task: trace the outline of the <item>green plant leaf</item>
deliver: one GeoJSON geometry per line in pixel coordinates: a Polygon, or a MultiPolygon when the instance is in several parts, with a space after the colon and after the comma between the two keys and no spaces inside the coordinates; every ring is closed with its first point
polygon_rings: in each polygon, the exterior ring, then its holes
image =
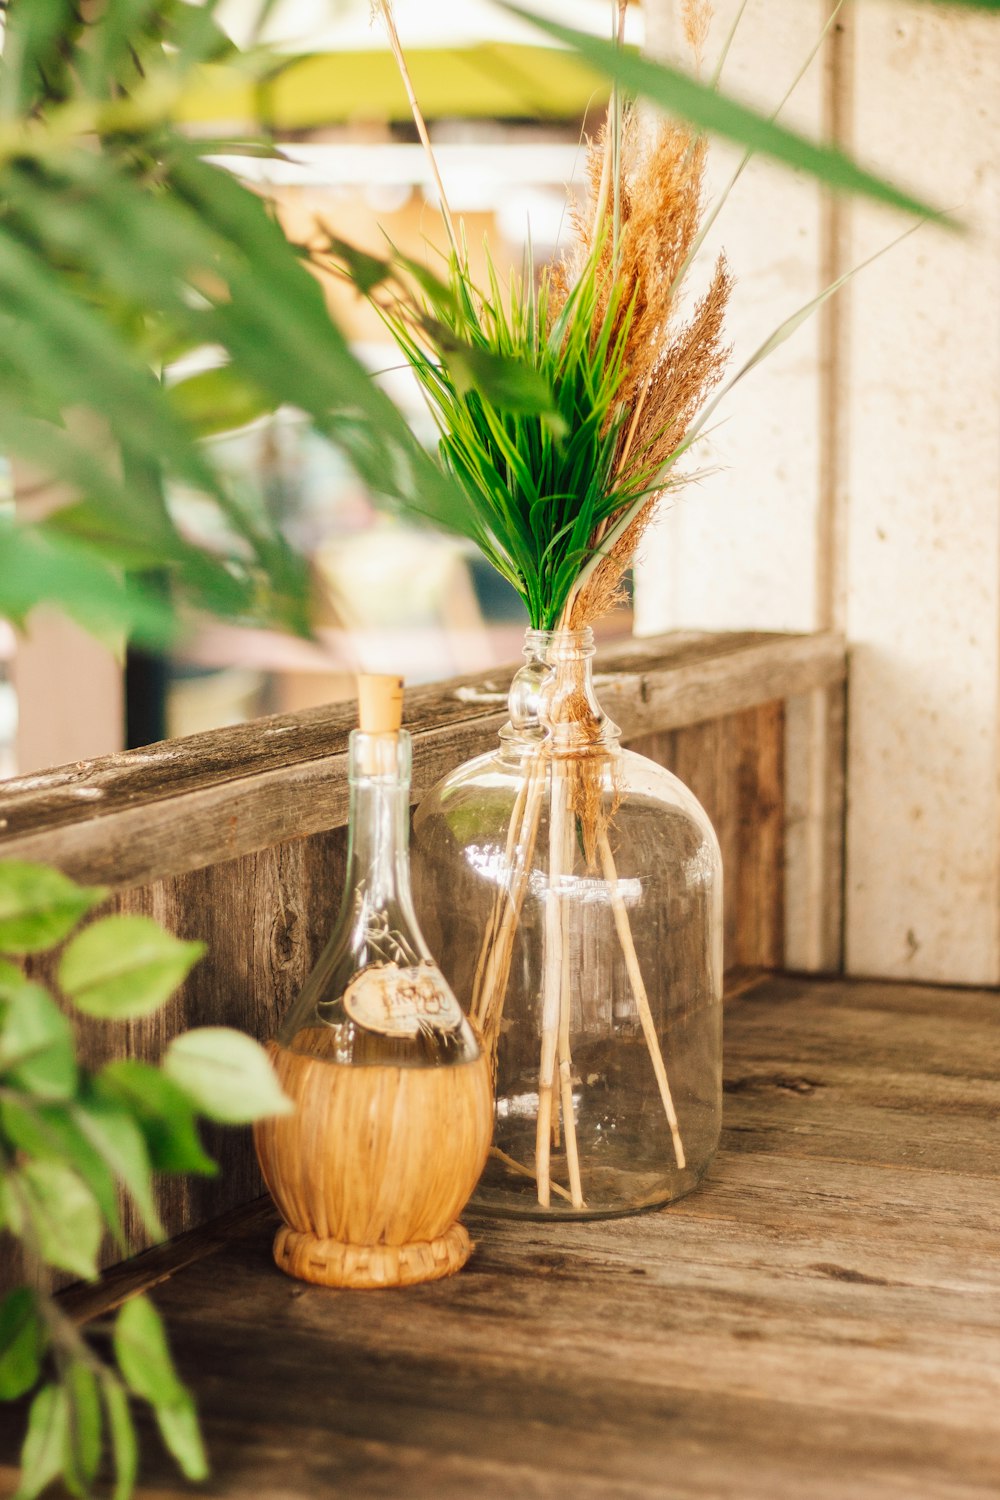
{"type": "Polygon", "coordinates": [[[0,1100],[0,1131],[18,1150],[38,1159],[60,1162],[71,1167],[87,1185],[97,1202],[104,1220],[121,1247],[126,1248],[120,1217],[115,1179],[109,1167],[84,1134],[65,1106],[60,1104],[43,1104],[34,1099],[23,1096],[0,1100]]]}
{"type": "Polygon", "coordinates": [[[43,1323],[39,1315],[36,1293],[31,1288],[21,1287],[11,1292],[0,1306],[0,1400],[7,1401],[16,1399],[32,1389],[39,1378],[41,1367],[41,1358],[47,1342],[43,1323]]]}
{"type": "Polygon", "coordinates": [[[69,1400],[69,1427],[73,1477],[76,1482],[76,1492],[83,1496],[89,1496],[100,1460],[102,1447],[102,1414],[97,1379],[92,1369],[81,1360],[74,1360],[63,1380],[69,1400]]]}
{"type": "Polygon", "coordinates": [[[21,1480],[13,1500],[34,1500],[63,1470],[69,1456],[69,1406],[66,1390],[61,1386],[49,1383],[36,1395],[30,1408],[27,1431],[21,1454],[21,1480]]]}
{"type": "Polygon", "coordinates": [[[195,1403],[188,1394],[183,1400],[166,1405],[158,1404],[155,1409],[157,1421],[163,1440],[187,1478],[195,1482],[204,1480],[209,1475],[209,1468],[200,1430],[195,1403]]]}
{"type": "Polygon", "coordinates": [[[206,951],[204,943],[183,941],[165,932],[152,918],[138,915],[113,915],[92,924],[71,941],[63,953],[59,967],[59,982],[64,992],[82,1012],[92,1016],[120,1020],[147,1015],[161,1007],[206,951]]]}
{"type": "Polygon", "coordinates": [[[162,1319],[151,1301],[142,1294],[128,1300],[122,1307],[115,1321],[113,1333],[113,1345],[118,1366],[130,1391],[155,1407],[182,1404],[188,1395],[174,1368],[162,1319]]]}
{"type": "Polygon", "coordinates": [[[146,1228],[154,1238],[161,1238],[164,1233],[153,1194],[151,1165],[143,1133],[127,1106],[98,1098],[92,1098],[73,1106],[73,1117],[82,1133],[118,1179],[126,1186],[134,1201],[146,1228]]]}
{"type": "Polygon", "coordinates": [[[189,376],[169,387],[170,398],[184,419],[204,438],[239,429],[274,411],[277,404],[276,397],[264,393],[241,377],[232,366],[222,366],[189,376]]]}
{"type": "Polygon", "coordinates": [[[23,971],[14,964],[0,957],[0,998],[8,994],[13,990],[19,989],[29,982],[23,971]]]}
{"type": "Polygon", "coordinates": [[[116,1478],[111,1500],[129,1500],[134,1486],[138,1470],[138,1445],[127,1394],[118,1381],[111,1376],[102,1378],[101,1387],[106,1411],[116,1478]]]}
{"type": "Polygon", "coordinates": [[[282,1091],[267,1055],[259,1044],[241,1032],[222,1027],[206,1027],[192,1030],[175,1038],[166,1052],[163,1067],[168,1076],[186,1092],[203,1114],[222,1123],[242,1124],[267,1116],[291,1112],[294,1106],[282,1091]]]}
{"type": "MultiPolygon", "coordinates": [[[[85,914],[104,899],[107,893],[104,887],[82,887],[50,866],[13,860],[0,861],[0,952],[22,954],[39,952],[60,942],[73,930],[85,914]]],[[[4,549],[4,574],[16,563],[4,549]]],[[[5,540],[0,527],[0,549],[5,548],[5,540]]]]}
{"type": "Polygon", "coordinates": [[[0,1005],[0,1074],[5,1074],[9,1083],[44,1098],[61,1099],[72,1097],[77,1085],[77,1070],[72,1026],[42,986],[25,981],[0,1005]]]}
{"type": "Polygon", "coordinates": [[[124,1060],[105,1065],[94,1081],[99,1096],[126,1103],[132,1111],[145,1139],[153,1170],[214,1175],[218,1172],[217,1164],[205,1153],[196,1129],[194,1108],[187,1094],[159,1069],[149,1064],[133,1060],[124,1060]]]}
{"type": "Polygon", "coordinates": [[[546,415],[556,424],[555,430],[561,433],[567,429],[554,405],[551,387],[542,375],[523,363],[453,340],[446,346],[442,345],[442,355],[459,395],[474,390],[501,410],[546,415]]]}
{"type": "MultiPolygon", "coordinates": [[[[53,1161],[30,1161],[15,1174],[39,1254],[51,1265],[89,1280],[97,1278],[96,1259],[102,1233],[101,1215],[97,1202],[79,1176],[68,1167],[53,1161]]],[[[15,1196],[8,1187],[8,1196],[15,1196]]]]}
{"type": "Polygon", "coordinates": [[[568,46],[595,69],[632,94],[646,98],[670,114],[813,177],[835,191],[859,195],[952,228],[960,227],[950,216],[863,167],[837,147],[821,145],[785,127],[755,109],[725,95],[681,71],[622,49],[610,40],[571,29],[505,0],[496,0],[503,7],[568,46]]]}
{"type": "Polygon", "coordinates": [[[347,274],[357,290],[365,297],[393,278],[393,267],[390,261],[365,252],[326,229],[328,238],[324,249],[336,260],[342,263],[347,274]]]}

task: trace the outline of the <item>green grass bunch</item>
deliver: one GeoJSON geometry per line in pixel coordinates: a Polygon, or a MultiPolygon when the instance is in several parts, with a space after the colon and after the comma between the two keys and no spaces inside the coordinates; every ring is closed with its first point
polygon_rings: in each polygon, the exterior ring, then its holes
{"type": "Polygon", "coordinates": [[[560,306],[555,303],[551,274],[513,276],[505,289],[487,246],[488,292],[481,294],[472,281],[467,256],[451,253],[445,282],[428,290],[418,315],[402,300],[379,304],[382,316],[413,369],[440,430],[440,459],[457,482],[466,503],[452,517],[452,529],[472,540],[523,599],[532,627],[552,630],[559,624],[599,527],[636,497],[634,487],[620,485],[614,468],[626,408],[621,399],[632,313],[619,287],[602,288],[599,256],[591,255],[560,306]],[[528,371],[539,378],[523,391],[513,377],[486,390],[455,352],[460,345],[504,361],[509,372],[528,371]]]}

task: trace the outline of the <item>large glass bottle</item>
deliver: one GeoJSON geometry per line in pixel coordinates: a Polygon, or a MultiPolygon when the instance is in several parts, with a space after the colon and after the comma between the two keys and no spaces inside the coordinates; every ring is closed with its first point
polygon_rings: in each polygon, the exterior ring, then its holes
{"type": "Polygon", "coordinates": [[[475,1202],[496,1212],[533,1217],[604,1217],[662,1205],[690,1190],[700,1179],[717,1144],[721,1118],[721,868],[718,844],[708,818],[692,792],[662,766],[620,747],[618,734],[593,697],[591,632],[527,632],[525,658],[509,692],[510,719],[498,748],[447,775],[418,807],[414,822],[413,861],[419,914],[448,982],[478,1025],[494,1070],[496,1101],[494,1144],[475,1202]]]}
{"type": "Polygon", "coordinates": [[[408,852],[411,737],[398,728],[399,679],[362,679],[362,728],[351,734],[349,758],[349,838],[346,885],[334,933],[269,1049],[282,1086],[297,1109],[257,1124],[254,1137],[265,1181],[285,1221],[273,1245],[277,1264],[293,1276],[330,1285],[400,1285],[446,1276],[464,1264],[472,1246],[458,1218],[481,1171],[490,1139],[492,1110],[488,1061],[422,936],[411,903],[408,852]],[[386,683],[397,686],[386,717],[386,683]]]}

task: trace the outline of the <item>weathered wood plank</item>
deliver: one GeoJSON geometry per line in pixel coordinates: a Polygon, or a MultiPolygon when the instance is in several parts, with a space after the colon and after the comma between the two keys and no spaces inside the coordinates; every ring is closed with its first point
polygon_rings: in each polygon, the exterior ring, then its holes
{"type": "Polygon", "coordinates": [[[785,705],[785,886],[784,895],[785,933],[783,965],[789,969],[818,973],[840,972],[843,965],[844,925],[844,835],[846,738],[845,731],[845,687],[841,683],[789,699],[785,705]]]}
{"type": "Polygon", "coordinates": [[[649,736],[633,742],[631,747],[668,767],[696,794],[707,812],[719,837],[724,873],[724,948],[726,969],[740,966],[778,968],[783,960],[783,863],[784,829],[783,706],[780,700],[669,733],[649,736]]]}
{"type": "MultiPolygon", "coordinates": [[[[992,1500],[1000,1488],[1000,1267],[995,1248],[1000,1182],[974,1170],[996,1133],[996,1098],[988,1061],[1000,996],[870,984],[812,983],[771,979],[732,1004],[727,1021],[727,1079],[755,1081],[728,1092],[724,1143],[703,1188],[665,1212],[577,1227],[471,1219],[480,1248],[456,1279],[408,1292],[340,1293],[291,1283],[272,1268],[266,1212],[255,1206],[218,1236],[206,1231],[176,1247],[177,1271],[164,1282],[170,1248],[145,1258],[182,1367],[199,1396],[215,1469],[207,1494],[232,1500],[298,1500],[338,1493],[360,1500],[466,1496],[657,1500],[992,1500]],[[892,1161],[892,1123],[921,1108],[940,1130],[941,1159],[900,1169],[892,1161]],[[787,1079],[814,1077],[814,1091],[786,1088],[775,1118],[773,1076],[780,1067],[787,1079]],[[815,1105],[836,1090],[843,1128],[816,1119],[815,1105]],[[801,1137],[825,1136],[827,1149],[803,1155],[801,1137]],[[864,1128],[846,1128],[858,1106],[864,1128]],[[747,1149],[744,1126],[762,1146],[747,1149]]],[[[97,1316],[141,1284],[142,1259],[114,1274],[105,1302],[88,1289],[68,1294],[67,1306],[97,1316]]],[[[147,1429],[144,1500],[183,1494],[147,1429]]]]}
{"type": "MultiPolygon", "coordinates": [[[[9,781],[0,786],[0,856],[55,861],[70,875],[120,886],[140,884],[197,869],[346,822],[346,741],[354,720],[353,706],[334,706],[268,719],[9,781]]],[[[702,633],[630,643],[599,658],[601,701],[629,739],[704,721],[844,679],[844,642],[834,634],[789,636],[748,633],[719,636],[702,633]]],[[[505,713],[506,673],[465,679],[407,694],[407,722],[414,736],[414,799],[423,794],[446,767],[491,746],[505,713]]]]}

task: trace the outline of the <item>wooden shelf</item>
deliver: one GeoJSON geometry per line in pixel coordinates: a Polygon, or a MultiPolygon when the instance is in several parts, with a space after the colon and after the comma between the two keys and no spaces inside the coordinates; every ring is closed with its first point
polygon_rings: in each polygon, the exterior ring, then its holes
{"type": "MultiPolygon", "coordinates": [[[[768,978],[731,1000],[727,1013],[725,1131],[721,1150],[702,1189],[662,1213],[589,1225],[563,1226],[469,1218],[479,1248],[468,1268],[453,1280],[413,1290],[369,1293],[327,1291],[288,1281],[270,1263],[273,1211],[259,1203],[120,1267],[101,1289],[67,1294],[80,1317],[97,1315],[143,1285],[154,1285],[183,1371],[198,1396],[215,1473],[205,1493],[234,1500],[545,1498],[556,1500],[937,1500],[984,1500],[1000,1492],[1000,1264],[995,1239],[1000,1213],[1000,1090],[994,1061],[1000,999],[996,993],[784,978],[768,978]]],[[[160,1500],[185,1494],[146,1423],[142,1495],[160,1500]]],[[[14,1426],[7,1414],[3,1455],[12,1454],[14,1426]]]]}
{"type": "MultiPolygon", "coordinates": [[[[80,1052],[92,1063],[119,1055],[157,1062],[173,1035],[205,1023],[234,1025],[263,1041],[272,1035],[321,953],[339,905],[346,850],[348,735],[356,720],[355,705],[339,703],[268,718],[19,778],[0,787],[0,857],[49,861],[79,880],[112,888],[103,910],[150,915],[181,937],[205,941],[208,951],[165,1010],[120,1029],[86,1017],[77,1022],[80,1052]]],[[[726,968],[837,970],[840,962],[841,928],[845,647],[836,633],[680,632],[601,647],[596,663],[599,698],[629,744],[674,771],[699,798],[716,827],[724,862],[724,947],[726,968]]],[[[404,721],[414,738],[414,800],[461,761],[494,746],[506,716],[511,667],[408,691],[404,721]]],[[[247,1135],[212,1128],[205,1139],[222,1170],[214,1180],[167,1178],[158,1187],[158,1209],[168,1235],[191,1229],[259,1196],[262,1182],[247,1135]]],[[[18,1264],[0,1257],[0,1292],[18,1279],[18,1264]]],[[[145,1231],[133,1215],[126,1220],[135,1248],[146,1248],[145,1231]]]]}

